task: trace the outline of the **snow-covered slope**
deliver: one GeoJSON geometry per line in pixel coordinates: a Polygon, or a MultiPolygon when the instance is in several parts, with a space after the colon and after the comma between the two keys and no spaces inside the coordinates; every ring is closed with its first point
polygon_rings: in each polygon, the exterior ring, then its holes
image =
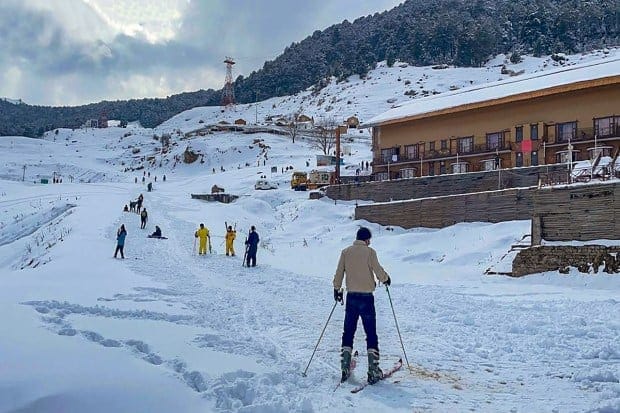
{"type": "MultiPolygon", "coordinates": [[[[189,138],[177,133],[225,119],[251,116],[255,108],[239,106],[234,114],[204,107],[185,112],[153,131],[137,127],[94,130],[60,130],[39,140],[16,137],[0,137],[0,412],[88,411],[93,412],[164,412],[229,411],[240,412],[479,411],[486,412],[575,411],[620,412],[620,325],[619,278],[601,274],[539,274],[519,279],[483,275],[488,267],[500,271],[510,269],[511,250],[531,229],[528,221],[459,224],[441,230],[392,228],[353,220],[355,203],[308,199],[308,193],[290,190],[290,169],[312,170],[316,153],[303,138],[293,143],[286,135],[219,133],[189,138]],[[337,305],[306,376],[302,377],[333,304],[331,283],[340,250],[351,243],[360,224],[373,230],[372,245],[393,280],[390,292],[410,366],[388,380],[352,396],[350,382],[333,391],[339,378],[339,350],[344,309],[337,305]],[[250,226],[255,225],[261,238],[257,268],[242,268],[243,242],[250,226]],[[191,193],[208,193],[215,184],[240,197],[231,204],[211,203],[190,198],[191,193]],[[213,254],[196,256],[194,232],[202,221],[210,229],[213,254]],[[123,206],[142,193],[149,216],[147,228],[141,231],[137,214],[122,212],[123,206]],[[224,256],[224,223],[237,226],[236,257],[224,256]],[[124,260],[113,258],[116,230],[123,223],[128,229],[124,260]],[[260,175],[278,184],[278,189],[261,191],[253,189],[260,175]],[[159,136],[171,132],[171,147],[162,155],[159,136]],[[183,163],[183,153],[188,148],[200,157],[192,164],[183,163]],[[168,240],[147,239],[157,224],[168,240]],[[62,176],[62,184],[39,184],[41,178],[62,176]],[[154,192],[145,191],[150,181],[154,192]]],[[[364,120],[403,100],[403,73],[410,69],[412,84],[426,72],[425,88],[450,87],[457,80],[483,82],[482,72],[495,81],[500,70],[494,64],[482,69],[378,68],[365,83],[358,80],[327,86],[336,100],[330,113],[344,119],[355,112],[364,120]],[[398,102],[386,103],[392,86],[398,102]],[[337,102],[343,94],[358,103],[337,102]],[[391,77],[393,83],[371,84],[391,77]],[[366,93],[375,103],[363,101],[366,93]]],[[[385,288],[380,285],[375,295],[382,368],[404,356],[385,288]]],[[[346,136],[353,154],[344,158],[348,174],[371,157],[367,131],[346,136]]],[[[308,93],[260,103],[259,117],[296,112],[303,99],[319,102],[308,93]]],[[[363,354],[354,377],[363,381],[366,366],[364,333],[360,324],[354,346],[363,354]]],[[[316,117],[325,112],[303,111],[316,117]]]]}
{"type": "Polygon", "coordinates": [[[520,63],[513,64],[503,55],[498,56],[479,68],[462,68],[439,66],[416,67],[397,62],[390,68],[383,61],[363,79],[354,76],[343,82],[332,81],[318,92],[313,92],[312,88],[296,95],[273,98],[253,104],[239,104],[232,110],[221,111],[221,107],[200,107],[182,113],[163,123],[158,129],[165,130],[179,129],[184,132],[197,129],[205,125],[199,121],[209,124],[225,121],[231,123],[235,120],[241,118],[252,124],[265,124],[267,117],[280,115],[286,117],[303,114],[314,118],[315,122],[322,122],[334,119],[339,123],[351,116],[355,116],[363,123],[380,114],[394,107],[399,106],[418,98],[471,86],[483,84],[526,74],[531,74],[552,69],[620,57],[620,48],[611,48],[586,54],[555,57],[538,57],[524,56],[520,63]]]}

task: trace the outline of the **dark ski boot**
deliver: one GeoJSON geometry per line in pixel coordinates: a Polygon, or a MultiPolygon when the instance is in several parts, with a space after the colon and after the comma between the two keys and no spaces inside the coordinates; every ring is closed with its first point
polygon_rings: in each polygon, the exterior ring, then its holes
{"type": "Polygon", "coordinates": [[[350,367],[351,367],[352,352],[352,348],[348,347],[342,347],[341,352],[341,370],[342,374],[341,378],[341,382],[347,381],[351,373],[350,367]]]}
{"type": "Polygon", "coordinates": [[[379,366],[379,360],[380,358],[379,351],[375,349],[368,349],[368,384],[375,384],[383,378],[383,373],[379,366]]]}

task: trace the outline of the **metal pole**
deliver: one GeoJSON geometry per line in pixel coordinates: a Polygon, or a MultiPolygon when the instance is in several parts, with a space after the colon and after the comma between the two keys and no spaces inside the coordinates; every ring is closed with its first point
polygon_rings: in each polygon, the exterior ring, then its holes
{"type": "Polygon", "coordinates": [[[336,143],[335,141],[336,147],[336,160],[335,173],[336,183],[339,184],[340,182],[340,128],[338,124],[336,126],[335,137],[336,143]]]}
{"type": "MultiPolygon", "coordinates": [[[[306,377],[306,374],[312,360],[322,338],[326,329],[335,309],[338,302],[339,301],[335,301],[327,320],[318,340],[310,359],[307,366],[302,374],[303,377],[306,377]]],[[[343,304],[342,300],[340,304],[343,304]]]]}
{"type": "Polygon", "coordinates": [[[389,300],[392,311],[394,318],[399,338],[401,345],[405,358],[405,360],[409,369],[411,368],[411,367],[408,361],[402,338],[398,324],[393,305],[389,289],[390,288],[386,285],[385,285],[389,300]]]}

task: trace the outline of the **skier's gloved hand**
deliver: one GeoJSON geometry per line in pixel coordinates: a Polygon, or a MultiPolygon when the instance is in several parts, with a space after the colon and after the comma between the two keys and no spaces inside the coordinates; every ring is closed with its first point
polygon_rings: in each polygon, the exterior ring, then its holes
{"type": "Polygon", "coordinates": [[[391,278],[388,276],[387,280],[383,282],[384,285],[389,286],[391,285],[391,278]]]}
{"type": "Polygon", "coordinates": [[[343,291],[341,290],[334,289],[334,298],[336,302],[342,302],[343,300],[343,291]]]}

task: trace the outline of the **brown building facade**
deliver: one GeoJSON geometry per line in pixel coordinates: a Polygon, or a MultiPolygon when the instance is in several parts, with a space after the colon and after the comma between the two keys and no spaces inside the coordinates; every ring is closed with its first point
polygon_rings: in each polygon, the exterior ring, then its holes
{"type": "Polygon", "coordinates": [[[405,107],[389,112],[370,121],[373,131],[373,173],[378,180],[416,177],[452,173],[460,173],[567,162],[571,152],[574,161],[594,159],[599,152],[604,156],[615,156],[620,149],[620,59],[602,64],[565,69],[551,74],[544,73],[521,80],[506,81],[491,85],[486,92],[484,86],[421,99],[405,107]]]}

